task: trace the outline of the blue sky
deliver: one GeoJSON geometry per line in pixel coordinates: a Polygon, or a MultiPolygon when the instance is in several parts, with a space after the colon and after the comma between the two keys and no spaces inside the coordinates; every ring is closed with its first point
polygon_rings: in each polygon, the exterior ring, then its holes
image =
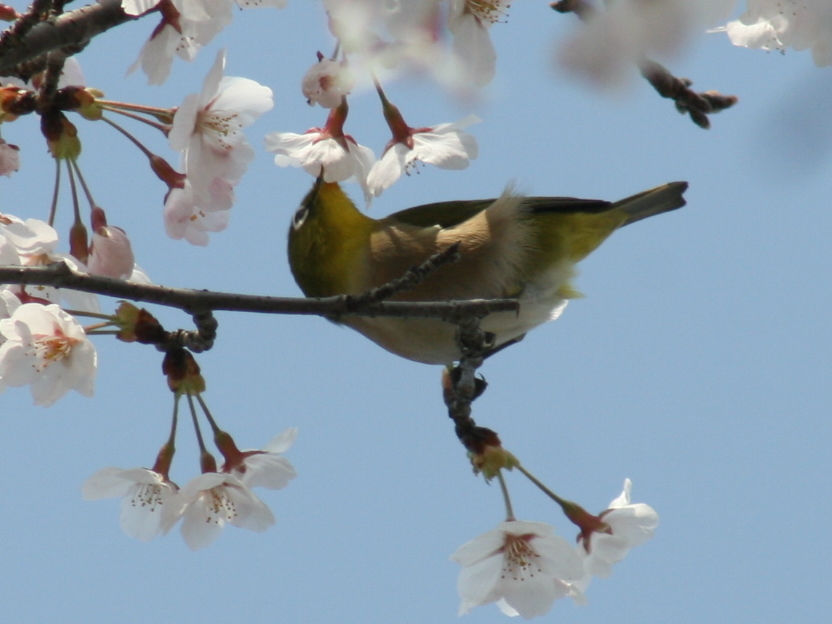
{"type": "MultiPolygon", "coordinates": [[[[472,110],[485,121],[469,129],[480,143],[480,157],[462,173],[425,168],[386,191],[370,208],[375,217],[422,202],[497,196],[510,180],[529,193],[617,199],[670,180],[689,180],[688,207],[618,232],[582,264],[577,286],[587,297],[571,302],[563,316],[488,362],[482,371],[491,385],[474,406],[476,421],[499,431],[506,446],[555,491],[597,512],[619,493],[625,476],[634,480],[633,499],[653,505],[662,519],[655,538],[589,588],[587,607],[561,602],[541,622],[824,622],[832,609],[829,584],[832,541],[823,523],[832,514],[830,268],[830,168],[829,69],[816,69],[807,53],[772,54],[735,48],[722,35],[710,34],[668,65],[678,75],[692,77],[697,88],[737,94],[741,101],[701,131],[639,81],[624,93],[605,94],[551,67],[551,47],[576,25],[540,3],[518,2],[493,33],[499,55],[497,79],[472,107],[450,99],[425,80],[393,82],[386,91],[413,126],[457,120],[472,110]]],[[[503,519],[499,490],[474,477],[445,413],[439,389],[440,369],[395,358],[356,333],[320,319],[220,313],[220,341],[198,359],[208,382],[207,403],[243,448],[258,448],[287,426],[299,426],[299,438],[288,455],[300,475],[286,490],[261,495],[277,516],[277,526],[261,535],[229,527],[211,547],[192,554],[176,532],[147,544],[128,539],[118,527],[118,503],[81,501],[80,484],[100,467],[150,465],[167,432],[172,402],[160,371],[161,356],[151,348],[98,339],[100,371],[94,400],[70,394],[49,409],[33,407],[26,390],[7,390],[1,397],[4,431],[0,621],[101,623],[258,621],[415,623],[457,621],[456,567],[447,557],[460,545],[503,519]]],[[[297,86],[315,51],[331,51],[318,3],[296,0],[284,11],[236,11],[234,24],[190,65],[177,62],[166,86],[148,89],[141,75],[123,76],[153,25],[147,19],[97,39],[81,58],[88,82],[114,99],[171,106],[198,89],[218,47],[228,47],[227,75],[247,76],[275,89],[275,107],[248,132],[259,155],[239,188],[230,227],[203,249],[165,238],[161,218],[163,186],[152,177],[139,153],[105,126],[80,122],[84,172],[111,222],[129,231],[139,263],[161,284],[298,297],[285,258],[285,229],[311,178],[299,170],[276,168],[262,146],[262,134],[275,130],[300,132],[325,120],[323,111],[307,107],[297,86]]],[[[22,148],[23,168],[3,184],[3,212],[45,218],[53,174],[32,118],[3,127],[3,137],[22,148]]],[[[507,476],[518,518],[553,523],[569,539],[575,533],[553,504],[515,473],[507,476]]],[[[388,137],[373,94],[352,97],[348,131],[378,152],[388,137]]],[[[172,476],[182,484],[199,471],[193,435],[183,426],[172,476]]],[[[476,624],[506,621],[495,607],[485,606],[465,617],[476,624]]],[[[188,327],[189,318],[174,311],[153,309],[166,325],[188,327]]],[[[144,132],[150,146],[173,159],[160,138],[144,132]]]]}

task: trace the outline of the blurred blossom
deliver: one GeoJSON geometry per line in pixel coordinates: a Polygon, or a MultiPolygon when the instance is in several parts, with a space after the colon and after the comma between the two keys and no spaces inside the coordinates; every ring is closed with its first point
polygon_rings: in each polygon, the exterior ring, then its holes
{"type": "Polygon", "coordinates": [[[653,508],[643,503],[631,504],[631,492],[632,484],[630,479],[626,479],[622,493],[609,504],[609,508],[598,515],[609,528],[610,532],[594,532],[590,534],[589,541],[583,540],[583,550],[587,553],[584,565],[587,573],[600,577],[608,577],[612,572],[612,565],[623,560],[630,549],[640,545],[652,538],[659,521],[658,515],[653,508]]]}
{"type": "Polygon", "coordinates": [[[818,66],[827,66],[832,64],[832,3],[828,0],[747,0],[747,10],[738,19],[730,22],[723,28],[734,45],[765,50],[775,50],[783,52],[790,47],[798,51],[811,49],[814,63],[818,66]]]}
{"type": "Polygon", "coordinates": [[[496,54],[489,32],[491,26],[505,16],[510,4],[508,0],[496,0],[492,2],[485,2],[477,0],[450,0],[449,17],[449,27],[454,36],[453,45],[454,54],[461,65],[461,76],[470,81],[476,86],[481,87],[491,82],[495,74],[496,54]]]}
{"type": "Polygon", "coordinates": [[[26,303],[16,308],[10,317],[0,321],[0,332],[6,340],[0,347],[0,391],[6,386],[17,387],[29,385],[36,405],[50,406],[72,388],[85,396],[92,396],[97,363],[97,357],[95,349],[77,320],[53,304],[26,303]]]}
{"type": "Polygon", "coordinates": [[[498,601],[502,610],[511,615],[518,614],[527,620],[548,612],[556,599],[573,594],[570,583],[584,578],[582,562],[575,548],[564,539],[555,535],[552,526],[543,523],[511,520],[463,545],[450,558],[462,566],[458,582],[458,589],[461,600],[459,615],[467,613],[474,607],[498,601]]]}
{"type": "Polygon", "coordinates": [[[170,148],[182,152],[183,166],[192,186],[193,191],[202,203],[210,200],[215,179],[220,178],[233,185],[239,181],[250,163],[254,158],[254,152],[242,132],[242,128],[251,124],[261,115],[273,107],[272,90],[250,79],[223,76],[225,61],[225,50],[220,50],[212,67],[204,81],[201,93],[189,95],[177,110],[169,136],[170,148]]]}
{"type": "Polygon", "coordinates": [[[195,478],[183,487],[176,499],[180,508],[171,510],[175,518],[182,517],[181,533],[189,548],[195,550],[210,545],[219,535],[226,523],[258,532],[264,531],[275,524],[275,518],[266,505],[241,481],[231,474],[207,472],[195,478]]]}
{"type": "Polygon", "coordinates": [[[410,171],[419,161],[445,169],[457,170],[466,168],[471,160],[478,156],[478,147],[475,137],[462,129],[481,120],[472,115],[458,122],[441,124],[433,127],[419,128],[407,128],[405,136],[395,137],[387,146],[381,159],[375,163],[368,177],[369,189],[376,197],[398,180],[401,175],[410,171]]]}
{"type": "Polygon", "coordinates": [[[85,500],[93,500],[122,497],[120,524],[125,534],[143,541],[150,541],[156,536],[166,534],[176,522],[177,516],[173,513],[163,513],[166,509],[176,506],[174,499],[178,490],[177,486],[155,471],[144,468],[124,469],[113,467],[108,467],[100,470],[91,476],[82,486],[82,495],[85,500]]]}
{"type": "Polygon", "coordinates": [[[310,105],[317,104],[325,108],[334,108],[341,104],[342,98],[350,93],[354,85],[354,78],[346,63],[322,58],[309,69],[302,80],[302,92],[310,105]]]}
{"type": "Polygon", "coordinates": [[[439,0],[417,0],[399,1],[379,0],[324,0],[332,32],[339,40],[346,54],[359,54],[364,61],[377,70],[381,68],[394,70],[413,65],[424,70],[441,72],[442,54],[438,44],[439,0]]]}
{"type": "Polygon", "coordinates": [[[729,16],[737,0],[699,0],[695,2],[688,0],[619,0],[606,5],[606,10],[595,10],[581,25],[577,34],[568,38],[559,48],[558,59],[566,68],[605,86],[623,85],[637,73],[639,63],[647,56],[665,57],[677,52],[697,35],[729,16]]]}

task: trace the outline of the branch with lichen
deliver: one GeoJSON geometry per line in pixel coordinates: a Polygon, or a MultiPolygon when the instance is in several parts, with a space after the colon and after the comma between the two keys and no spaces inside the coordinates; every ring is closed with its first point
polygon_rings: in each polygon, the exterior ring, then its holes
{"type": "Polygon", "coordinates": [[[120,0],[101,0],[96,3],[52,17],[43,14],[43,9],[49,6],[48,2],[35,3],[30,11],[24,15],[0,36],[0,76],[13,75],[25,80],[44,69],[48,52],[63,50],[70,54],[79,51],[94,37],[114,27],[140,17],[126,14],[122,8],[120,0]]]}

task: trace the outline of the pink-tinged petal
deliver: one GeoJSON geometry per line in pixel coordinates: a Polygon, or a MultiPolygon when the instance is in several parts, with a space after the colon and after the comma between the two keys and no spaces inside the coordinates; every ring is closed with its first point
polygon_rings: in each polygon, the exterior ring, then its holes
{"type": "Polygon", "coordinates": [[[117,279],[123,279],[128,277],[132,274],[135,261],[130,241],[123,229],[113,226],[105,226],[93,234],[90,255],[87,262],[87,266],[91,274],[100,275],[117,279]]]}

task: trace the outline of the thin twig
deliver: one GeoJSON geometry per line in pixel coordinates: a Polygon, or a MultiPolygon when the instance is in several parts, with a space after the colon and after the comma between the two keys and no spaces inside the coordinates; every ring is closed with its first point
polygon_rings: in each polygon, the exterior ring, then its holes
{"type": "Polygon", "coordinates": [[[456,242],[443,251],[433,255],[420,265],[411,267],[404,275],[389,282],[377,288],[372,289],[361,295],[347,295],[348,305],[355,305],[359,309],[371,303],[384,301],[399,293],[412,289],[420,284],[429,276],[446,264],[457,262],[460,258],[459,251],[460,243],[456,242]]]}

